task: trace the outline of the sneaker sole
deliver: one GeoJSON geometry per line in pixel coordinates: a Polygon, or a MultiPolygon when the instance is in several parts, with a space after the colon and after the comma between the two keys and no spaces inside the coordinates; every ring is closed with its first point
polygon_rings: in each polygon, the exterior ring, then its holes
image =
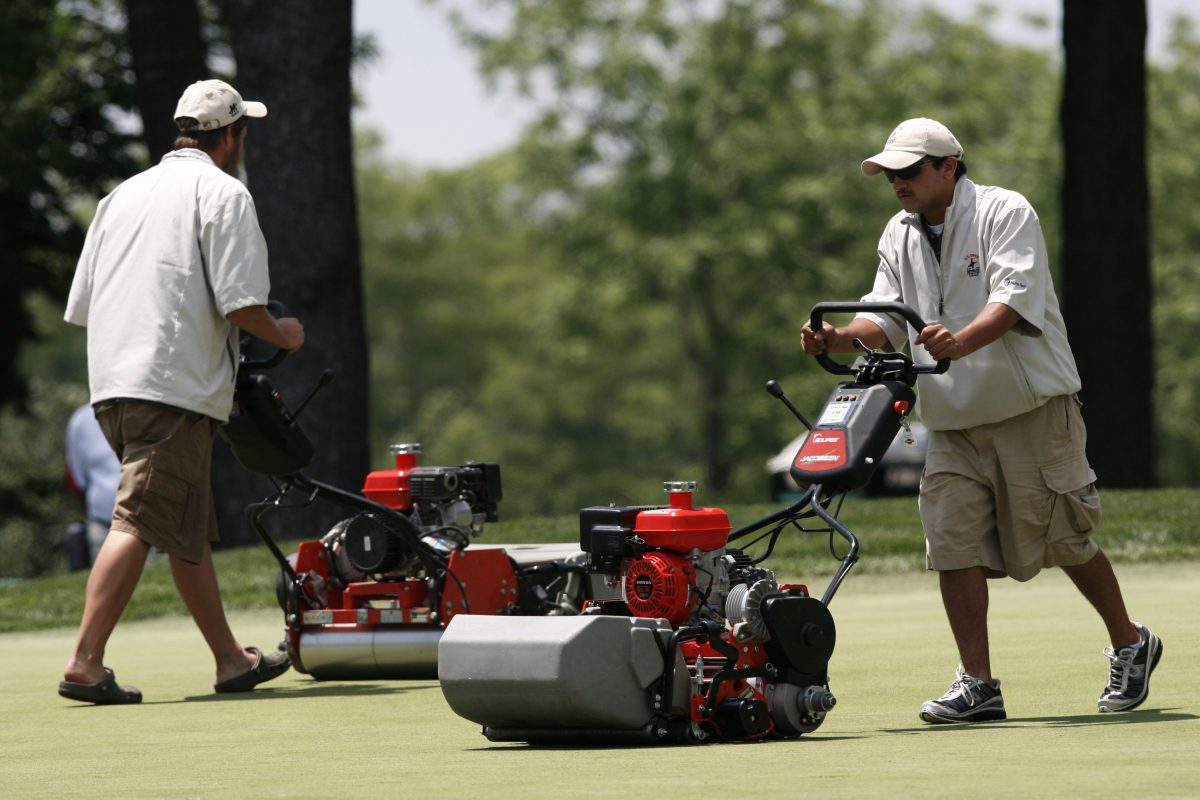
{"type": "Polygon", "coordinates": [[[1002,708],[982,708],[965,715],[942,715],[930,709],[922,708],[919,716],[923,721],[933,724],[954,724],[984,722],[1005,720],[1007,718],[1006,711],[1002,708]]]}
{"type": "Polygon", "coordinates": [[[1117,713],[1131,711],[1143,704],[1148,697],[1150,677],[1160,660],[1164,649],[1161,640],[1152,634],[1152,638],[1149,643],[1153,650],[1149,661],[1149,665],[1143,690],[1140,696],[1128,704],[1120,707],[1107,708],[1100,704],[1099,709],[1100,713],[1117,713]]]}

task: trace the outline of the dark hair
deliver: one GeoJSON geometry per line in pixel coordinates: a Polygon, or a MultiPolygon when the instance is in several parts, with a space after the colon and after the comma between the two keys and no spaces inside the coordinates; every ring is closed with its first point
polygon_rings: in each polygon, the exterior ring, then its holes
{"type": "MultiPolygon", "coordinates": [[[[229,125],[220,128],[209,130],[182,130],[177,136],[173,145],[173,151],[185,148],[194,148],[210,153],[217,148],[227,131],[232,130],[234,135],[238,135],[247,126],[247,117],[243,116],[229,125]]],[[[190,118],[180,118],[186,121],[196,122],[190,118]]]]}
{"type": "MultiPolygon", "coordinates": [[[[957,159],[956,171],[954,176],[956,180],[967,174],[967,166],[961,157],[956,157],[957,159]]],[[[930,157],[930,160],[935,169],[938,169],[948,157],[930,157]]]]}

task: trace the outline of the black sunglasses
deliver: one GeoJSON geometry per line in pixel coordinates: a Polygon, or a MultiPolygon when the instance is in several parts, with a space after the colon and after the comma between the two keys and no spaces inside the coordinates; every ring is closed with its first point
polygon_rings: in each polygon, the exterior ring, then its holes
{"type": "Polygon", "coordinates": [[[929,156],[926,156],[905,168],[894,170],[884,168],[882,171],[889,183],[893,182],[897,178],[904,180],[910,180],[917,176],[921,170],[923,164],[931,160],[929,156]]]}

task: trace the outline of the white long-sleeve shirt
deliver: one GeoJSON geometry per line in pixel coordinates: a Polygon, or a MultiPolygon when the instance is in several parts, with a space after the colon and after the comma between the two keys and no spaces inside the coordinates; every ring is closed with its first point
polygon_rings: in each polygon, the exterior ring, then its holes
{"type": "MultiPolygon", "coordinates": [[[[1053,397],[1078,392],[1081,384],[1053,285],[1044,238],[1034,209],[1021,194],[997,187],[979,185],[960,177],[943,225],[940,262],[935,256],[918,214],[898,213],[886,226],[878,246],[880,261],[872,291],[861,299],[870,302],[902,302],[914,308],[926,323],[940,322],[954,332],[972,321],[988,303],[1003,303],[1018,313],[1023,321],[992,343],[953,363],[947,373],[920,377],[918,414],[931,430],[955,430],[1001,421],[1037,408],[1053,397]]],[[[880,325],[893,348],[900,349],[906,340],[917,363],[933,363],[924,347],[914,345],[916,334],[902,319],[889,315],[861,314],[880,325]]]]}
{"type": "Polygon", "coordinates": [[[226,421],[230,411],[238,359],[237,329],[225,317],[235,309],[267,303],[269,288],[267,250],[251,196],[243,184],[217,167],[205,152],[185,148],[165,155],[159,164],[123,182],[99,204],[78,263],[65,314],[66,321],[87,327],[89,379],[92,404],[111,398],[133,398],[163,403],[226,421]]]}

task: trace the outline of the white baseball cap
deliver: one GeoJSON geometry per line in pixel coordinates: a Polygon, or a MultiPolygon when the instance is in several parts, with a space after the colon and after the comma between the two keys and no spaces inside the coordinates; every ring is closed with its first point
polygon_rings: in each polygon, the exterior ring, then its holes
{"type": "Polygon", "coordinates": [[[214,79],[195,82],[187,87],[179,99],[175,112],[174,118],[180,130],[214,130],[231,124],[243,116],[260,118],[267,116],[267,108],[262,102],[244,101],[239,93],[226,82],[214,79]],[[182,119],[196,119],[197,124],[185,128],[182,119]]]}
{"type": "Polygon", "coordinates": [[[926,118],[913,118],[900,123],[887,139],[883,151],[862,162],[861,169],[864,174],[870,176],[878,174],[885,169],[898,170],[914,164],[926,156],[941,157],[955,156],[962,158],[963,148],[950,130],[937,121],[926,118]]]}

